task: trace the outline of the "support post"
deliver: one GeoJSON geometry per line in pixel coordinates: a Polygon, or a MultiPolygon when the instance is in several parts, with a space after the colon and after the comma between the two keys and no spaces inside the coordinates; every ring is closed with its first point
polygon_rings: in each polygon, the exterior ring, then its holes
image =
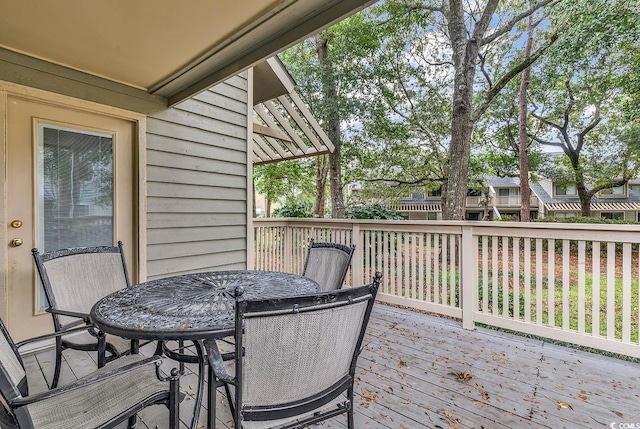
{"type": "Polygon", "coordinates": [[[463,327],[464,329],[475,330],[474,315],[475,309],[477,305],[477,271],[478,240],[473,235],[473,228],[470,226],[463,226],[460,250],[460,282],[461,304],[463,327]]]}

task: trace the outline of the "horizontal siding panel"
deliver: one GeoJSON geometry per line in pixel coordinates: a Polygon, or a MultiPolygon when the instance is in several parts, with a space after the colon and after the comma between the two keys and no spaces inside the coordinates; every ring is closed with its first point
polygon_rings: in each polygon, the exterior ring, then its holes
{"type": "MultiPolygon", "coordinates": [[[[166,167],[148,166],[147,181],[174,183],[217,186],[246,189],[246,177],[241,175],[218,174],[214,173],[174,169],[166,167]]],[[[241,170],[238,174],[242,174],[241,170]]]]}
{"type": "Polygon", "coordinates": [[[247,136],[246,121],[246,114],[244,122],[237,121],[238,125],[222,122],[217,119],[200,115],[184,110],[179,110],[174,108],[154,114],[154,118],[174,123],[180,125],[187,125],[193,128],[197,128],[214,133],[245,140],[247,136]]]}
{"type": "Polygon", "coordinates": [[[192,272],[211,271],[219,267],[234,264],[240,268],[244,268],[246,263],[246,250],[239,250],[231,252],[225,252],[206,255],[198,255],[181,258],[158,260],[148,262],[148,270],[151,276],[161,277],[192,272]]]}
{"type": "Polygon", "coordinates": [[[168,183],[159,183],[155,182],[149,184],[147,191],[147,197],[158,197],[200,199],[206,199],[210,200],[213,196],[217,200],[232,200],[247,201],[247,196],[246,189],[231,188],[227,188],[215,186],[208,186],[168,183]]]}
{"type": "Polygon", "coordinates": [[[246,238],[235,238],[231,239],[210,241],[201,241],[189,243],[176,243],[155,245],[149,250],[148,257],[149,261],[157,260],[183,258],[194,256],[207,255],[224,252],[231,252],[241,250],[246,250],[246,238]]]}
{"type": "Polygon", "coordinates": [[[173,228],[153,229],[149,231],[148,237],[148,244],[152,245],[183,242],[191,242],[213,240],[223,240],[241,237],[245,237],[246,233],[246,225],[238,225],[236,226],[216,226],[192,228],[173,228]]]}
{"type": "Polygon", "coordinates": [[[213,93],[210,102],[205,102],[195,99],[191,99],[181,103],[179,108],[175,108],[178,110],[184,111],[208,118],[212,118],[218,121],[242,127],[246,125],[246,119],[247,115],[245,112],[239,113],[224,108],[224,104],[225,98],[213,93]],[[215,102],[218,104],[210,104],[215,102]]]}
{"type": "Polygon", "coordinates": [[[191,272],[215,270],[221,267],[246,268],[247,242],[247,149],[247,121],[250,110],[248,104],[248,74],[245,73],[179,104],[174,108],[150,115],[147,121],[146,179],[147,183],[147,275],[149,279],[191,272]]]}
{"type": "Polygon", "coordinates": [[[162,136],[176,140],[175,144],[176,148],[180,146],[181,141],[189,141],[204,144],[213,148],[222,148],[240,151],[246,151],[246,139],[243,137],[236,137],[223,135],[218,133],[213,135],[211,131],[190,127],[185,125],[177,124],[154,118],[149,118],[147,122],[147,130],[148,140],[153,140],[155,137],[162,136]]]}
{"type": "Polygon", "coordinates": [[[232,163],[225,160],[215,159],[210,159],[179,154],[175,153],[161,152],[151,150],[147,152],[147,164],[150,166],[155,166],[175,168],[183,170],[194,170],[204,172],[235,175],[241,175],[246,177],[246,163],[232,163]]]}
{"type": "Polygon", "coordinates": [[[147,217],[149,225],[151,225],[155,228],[170,228],[193,227],[199,227],[222,226],[222,225],[231,226],[241,225],[246,226],[246,215],[232,214],[226,213],[222,214],[200,213],[157,213],[149,212],[147,217]]]}
{"type": "Polygon", "coordinates": [[[148,199],[148,212],[163,213],[232,213],[245,214],[247,205],[246,201],[239,201],[210,199],[210,200],[197,199],[159,198],[153,197],[148,199]]]}
{"type": "Polygon", "coordinates": [[[228,85],[233,86],[239,89],[245,90],[245,92],[248,87],[248,75],[246,71],[245,72],[230,78],[224,82],[228,85]]]}
{"type": "Polygon", "coordinates": [[[217,105],[226,110],[242,115],[246,117],[247,113],[246,92],[245,95],[245,99],[241,101],[237,98],[234,98],[235,93],[239,93],[243,91],[227,85],[223,85],[219,91],[206,91],[194,97],[197,100],[205,103],[217,105]]]}
{"type": "MultiPolygon", "coordinates": [[[[149,135],[147,141],[147,149],[163,152],[203,158],[209,158],[215,153],[215,159],[244,164],[246,162],[246,149],[242,147],[231,149],[223,148],[197,142],[156,135],[149,135]]],[[[238,140],[243,145],[244,141],[238,140]]]]}

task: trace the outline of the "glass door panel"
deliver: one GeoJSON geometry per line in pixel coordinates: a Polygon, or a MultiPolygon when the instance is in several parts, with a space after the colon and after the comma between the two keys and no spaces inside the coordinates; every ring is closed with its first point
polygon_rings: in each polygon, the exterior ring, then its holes
{"type": "Polygon", "coordinates": [[[38,174],[39,224],[39,247],[42,252],[47,252],[68,247],[109,246],[113,244],[114,235],[113,172],[113,135],[103,134],[71,129],[45,124],[38,124],[38,155],[37,170],[38,174]]]}

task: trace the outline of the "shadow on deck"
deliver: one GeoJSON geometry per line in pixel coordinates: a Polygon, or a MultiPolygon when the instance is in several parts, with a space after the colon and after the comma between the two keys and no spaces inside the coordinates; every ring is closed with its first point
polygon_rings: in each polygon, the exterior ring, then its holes
{"type": "MultiPolygon", "coordinates": [[[[380,305],[376,305],[365,340],[365,350],[359,358],[355,400],[356,428],[497,428],[546,427],[550,428],[611,427],[611,423],[632,423],[640,421],[640,365],[552,344],[483,328],[472,331],[463,330],[459,322],[380,305]]],[[[25,358],[32,393],[46,389],[53,372],[53,351],[46,351],[25,358]]],[[[95,356],[70,350],[65,352],[66,361],[60,385],[95,370],[95,356]]],[[[147,408],[140,416],[139,428],[162,429],[167,427],[168,410],[161,406],[147,408]]],[[[197,376],[191,372],[182,377],[181,387],[188,395],[181,405],[181,417],[186,424],[192,414],[197,376]]],[[[226,399],[220,388],[218,398],[218,429],[233,427],[226,399]]],[[[339,417],[324,423],[323,427],[346,428],[346,418],[339,417]]],[[[142,349],[147,354],[153,353],[153,344],[142,349]]],[[[166,362],[164,367],[171,368],[174,362],[166,362]]],[[[204,425],[204,409],[199,423],[204,425]]]]}

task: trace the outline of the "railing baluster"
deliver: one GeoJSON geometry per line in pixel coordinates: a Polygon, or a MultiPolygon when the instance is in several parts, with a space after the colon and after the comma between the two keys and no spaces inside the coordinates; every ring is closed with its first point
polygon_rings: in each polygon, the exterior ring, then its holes
{"type": "Polygon", "coordinates": [[[568,330],[570,326],[570,241],[565,239],[562,244],[563,248],[562,253],[563,258],[562,271],[562,289],[563,293],[562,300],[562,327],[564,330],[568,330]]]}
{"type": "Polygon", "coordinates": [[[426,269],[425,267],[426,275],[426,300],[429,302],[434,302],[433,295],[434,294],[432,276],[432,257],[433,259],[432,245],[433,235],[430,233],[426,233],[426,247],[425,251],[426,257],[426,269]]]}
{"type": "Polygon", "coordinates": [[[629,343],[631,338],[631,333],[630,329],[631,325],[631,243],[623,243],[622,254],[622,261],[623,265],[622,274],[622,341],[629,343]]]}
{"type": "Polygon", "coordinates": [[[418,247],[419,251],[418,260],[419,261],[418,266],[418,271],[416,277],[418,277],[418,297],[419,301],[424,301],[424,250],[425,246],[424,241],[424,234],[420,233],[418,236],[418,247]]]}
{"type": "Polygon", "coordinates": [[[524,321],[530,324],[531,320],[531,239],[527,237],[524,240],[524,321]]]}
{"type": "MultiPolygon", "coordinates": [[[[488,280],[489,274],[488,247],[488,236],[484,235],[482,237],[482,286],[482,310],[484,313],[488,313],[488,298],[489,294],[488,289],[489,284],[488,280]]],[[[492,286],[495,287],[495,285],[492,286]]]]}
{"type": "Polygon", "coordinates": [[[449,284],[450,282],[448,278],[448,267],[449,257],[448,248],[449,234],[442,234],[442,239],[441,244],[442,248],[441,255],[441,267],[440,274],[442,279],[441,296],[441,303],[445,305],[447,304],[447,299],[449,291],[449,284]]]}
{"type": "Polygon", "coordinates": [[[520,320],[520,239],[513,237],[513,263],[512,267],[513,273],[513,284],[512,288],[513,292],[513,316],[514,320],[520,320]]]}
{"type": "Polygon", "coordinates": [[[536,256],[536,325],[542,325],[543,305],[543,262],[542,264],[543,256],[543,240],[540,238],[536,238],[536,248],[535,246],[536,253],[535,258],[536,256]]]}
{"type": "Polygon", "coordinates": [[[586,256],[586,244],[584,240],[580,240],[578,243],[578,309],[577,313],[578,321],[578,333],[585,334],[585,288],[586,256]]]}
{"type": "Polygon", "coordinates": [[[510,317],[509,310],[509,238],[503,235],[502,240],[502,292],[503,296],[502,307],[502,316],[506,318],[510,317]]]}
{"type": "Polygon", "coordinates": [[[499,238],[495,235],[491,237],[492,247],[492,315],[499,316],[499,267],[498,269],[499,259],[498,244],[499,238]]]}
{"type": "Polygon", "coordinates": [[[598,337],[602,335],[600,327],[600,258],[601,260],[600,242],[594,240],[592,244],[592,319],[592,335],[598,337]]]}
{"type": "Polygon", "coordinates": [[[607,245],[607,339],[615,339],[615,242],[608,242],[607,245]]]}

